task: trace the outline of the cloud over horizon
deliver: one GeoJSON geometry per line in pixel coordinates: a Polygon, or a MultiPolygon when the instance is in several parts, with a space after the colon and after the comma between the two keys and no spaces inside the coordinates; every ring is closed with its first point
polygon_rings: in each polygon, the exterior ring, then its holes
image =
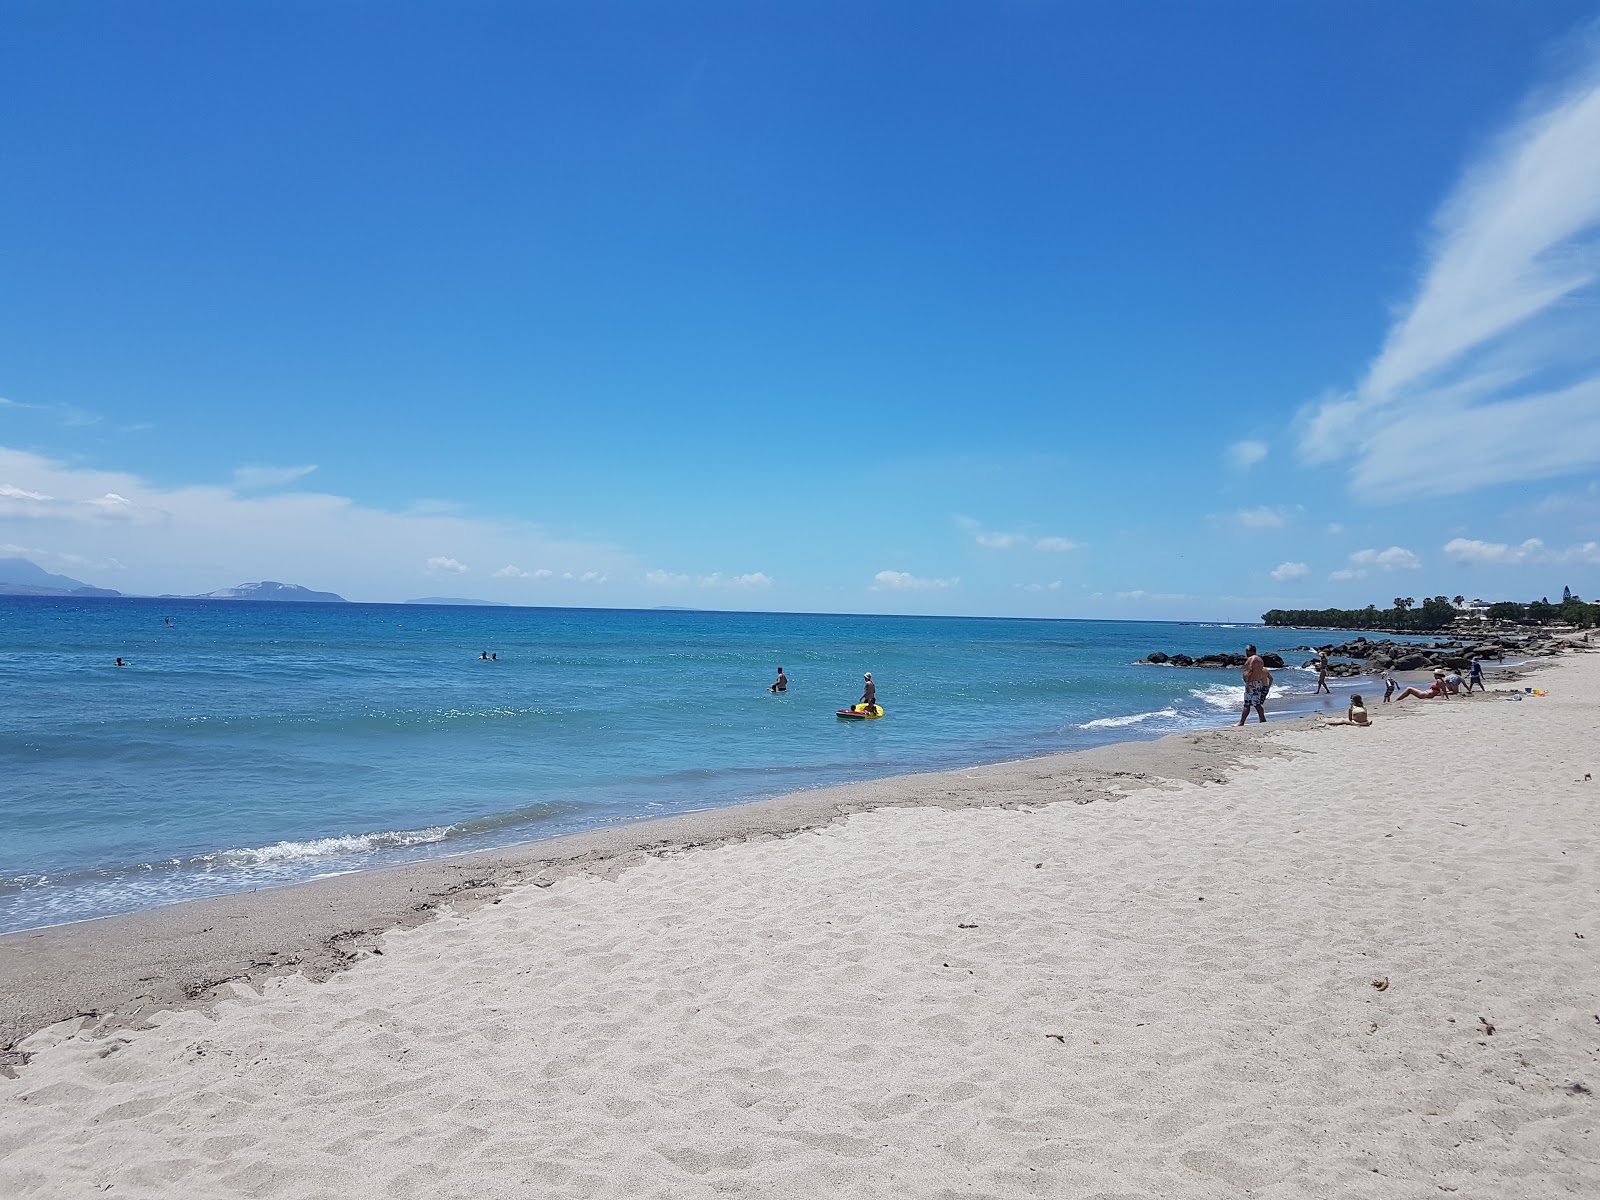
{"type": "Polygon", "coordinates": [[[1600,338],[1594,334],[1594,305],[1600,294],[1600,64],[1592,56],[1585,69],[1562,89],[1548,93],[1464,172],[1435,216],[1430,258],[1412,301],[1398,314],[1376,359],[1353,391],[1323,399],[1306,411],[1299,449],[1309,462],[1350,461],[1352,490],[1374,502],[1456,493],[1494,484],[1558,476],[1600,464],[1600,338]]]}

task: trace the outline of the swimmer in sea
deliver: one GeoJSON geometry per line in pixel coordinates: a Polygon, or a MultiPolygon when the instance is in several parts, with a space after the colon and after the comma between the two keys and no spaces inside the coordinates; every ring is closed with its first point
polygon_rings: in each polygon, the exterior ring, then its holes
{"type": "Polygon", "coordinates": [[[777,670],[777,676],[776,681],[767,689],[772,693],[781,693],[786,692],[788,682],[783,668],[780,665],[777,670]]]}
{"type": "Polygon", "coordinates": [[[485,651],[480,656],[480,661],[489,661],[489,652],[485,651]]]}
{"type": "Polygon", "coordinates": [[[123,667],[127,665],[123,659],[120,656],[115,659],[114,666],[119,667],[123,667]]]}

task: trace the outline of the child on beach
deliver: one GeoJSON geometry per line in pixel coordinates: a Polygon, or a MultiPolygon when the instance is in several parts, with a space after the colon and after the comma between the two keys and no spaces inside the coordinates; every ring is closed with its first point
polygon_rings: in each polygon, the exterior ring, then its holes
{"type": "Polygon", "coordinates": [[[1326,722],[1329,726],[1348,725],[1371,726],[1370,718],[1364,706],[1362,698],[1359,694],[1354,694],[1351,699],[1345,719],[1326,722]]]}
{"type": "Polygon", "coordinates": [[[1391,676],[1385,676],[1385,689],[1382,702],[1386,704],[1390,702],[1397,686],[1397,681],[1391,676]]]}

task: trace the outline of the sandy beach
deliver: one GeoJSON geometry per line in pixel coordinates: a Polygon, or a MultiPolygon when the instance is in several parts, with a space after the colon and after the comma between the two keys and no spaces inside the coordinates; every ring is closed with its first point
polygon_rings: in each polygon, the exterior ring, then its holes
{"type": "Polygon", "coordinates": [[[1600,1195],[1600,868],[1597,864],[1600,660],[1579,654],[1537,673],[1549,695],[1372,705],[1373,729],[1325,728],[1316,720],[1194,734],[1029,762],[852,786],[605,835],[0,939],[8,1066],[0,1084],[0,1193],[9,1196],[603,1196],[1548,1197],[1600,1195]]]}

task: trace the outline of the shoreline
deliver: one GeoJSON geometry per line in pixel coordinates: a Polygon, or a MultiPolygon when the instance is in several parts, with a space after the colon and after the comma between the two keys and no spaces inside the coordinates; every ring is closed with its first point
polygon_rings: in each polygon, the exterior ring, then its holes
{"type": "MultiPolygon", "coordinates": [[[[17,1042],[55,1022],[82,1017],[100,1034],[135,1025],[146,1012],[209,1006],[237,982],[258,986],[267,979],[296,974],[321,982],[370,952],[384,933],[425,924],[446,908],[462,913],[496,902],[519,887],[544,887],[576,874],[611,878],[648,858],[749,841],[790,837],[884,807],[1008,807],[990,793],[1042,781],[1073,793],[1056,799],[1081,804],[1123,796],[1127,785],[1158,788],[1167,781],[1224,782],[1232,770],[1253,758],[1277,754],[1265,741],[1274,730],[1317,725],[1320,711],[1300,711],[1239,729],[1232,720],[1146,739],[1128,738],[1081,749],[936,772],[893,775],[484,849],[0,934],[0,1073],[12,1067],[17,1042]]],[[[1532,662],[1501,670],[1500,683],[1547,665],[1532,662]]]]}
{"type": "MultiPolygon", "coordinates": [[[[463,888],[434,908],[415,891],[408,923],[329,940],[324,964],[244,963],[259,972],[171,1002],[159,997],[41,1029],[12,1051],[0,1086],[0,1190],[19,1199],[73,1194],[254,1196],[535,1194],[613,1200],[650,1195],[1260,1195],[1338,1200],[1451,1192],[1530,1200],[1600,1188],[1595,1129],[1600,860],[1595,821],[1600,664],[1583,655],[1552,664],[1540,698],[1501,690],[1467,701],[1378,707],[1367,730],[1288,720],[832,790],[831,805],[781,819],[780,805],[714,811],[652,828],[653,846],[578,847],[515,880],[451,870],[463,888]]],[[[340,921],[355,909],[334,880],[269,894],[253,915],[340,921]]],[[[100,930],[78,949],[150,962],[157,947],[121,919],[38,932],[36,941],[100,930]]],[[[220,918],[195,933],[241,945],[263,930],[224,916],[230,900],[178,910],[220,918]]],[[[189,951],[167,909],[140,918],[168,931],[176,958],[189,951]]],[[[94,978],[81,958],[62,983],[94,978]]]]}
{"type": "Polygon", "coordinates": [[[1124,795],[1124,785],[1159,786],[1166,780],[1219,783],[1243,759],[1275,754],[1263,735],[1294,724],[1313,723],[1317,714],[1302,714],[1239,730],[1233,725],[1172,733],[1155,739],[1117,741],[1075,751],[935,772],[889,776],[516,844],[156,907],[139,911],[0,934],[0,1072],[18,1041],[55,1022],[82,1017],[100,1034],[135,1024],[143,1013],[213,1004],[230,985],[301,973],[320,982],[351,964],[386,932],[427,923],[444,908],[468,913],[522,887],[544,887],[579,873],[608,879],[650,858],[749,841],[787,838],[884,807],[998,807],[1031,802],[994,797],[1040,781],[1071,792],[1055,801],[1083,804],[1124,795]]]}

